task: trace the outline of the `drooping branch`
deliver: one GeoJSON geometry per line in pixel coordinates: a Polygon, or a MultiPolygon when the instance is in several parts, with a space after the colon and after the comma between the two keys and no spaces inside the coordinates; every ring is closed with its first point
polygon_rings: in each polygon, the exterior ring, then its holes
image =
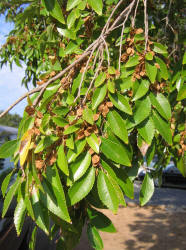
{"type": "Polygon", "coordinates": [[[4,116],[5,115],[19,103],[29,95],[31,95],[35,93],[40,92],[36,99],[34,101],[33,106],[36,107],[39,103],[47,87],[53,82],[57,80],[63,76],[71,69],[76,65],[83,60],[88,56],[93,55],[94,51],[104,44],[108,55],[108,60],[110,60],[109,57],[108,49],[105,38],[116,28],[120,27],[119,23],[121,22],[123,18],[127,17],[128,20],[128,18],[133,6],[136,1],[137,0],[133,0],[121,13],[111,25],[110,25],[112,17],[113,17],[116,11],[119,7],[124,1],[120,0],[116,6],[113,10],[106,23],[99,37],[91,44],[88,47],[82,55],[76,60],[55,76],[51,78],[45,83],[43,85],[36,88],[26,93],[17,100],[6,110],[0,114],[0,118],[4,116]]]}

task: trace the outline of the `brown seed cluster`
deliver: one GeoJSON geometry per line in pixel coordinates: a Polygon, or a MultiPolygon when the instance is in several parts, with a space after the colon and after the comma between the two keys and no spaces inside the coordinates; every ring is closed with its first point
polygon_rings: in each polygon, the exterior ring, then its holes
{"type": "Polygon", "coordinates": [[[185,151],[186,151],[186,130],[185,130],[181,132],[180,135],[181,136],[180,139],[180,147],[182,147],[178,150],[178,154],[183,156],[185,151]]]}
{"type": "Polygon", "coordinates": [[[98,134],[99,132],[97,127],[96,124],[92,125],[88,124],[85,120],[81,126],[80,130],[78,130],[77,135],[77,140],[80,140],[91,135],[93,133],[98,134]]]}
{"type": "Polygon", "coordinates": [[[106,117],[109,111],[109,109],[113,107],[113,103],[111,102],[107,102],[103,103],[99,106],[98,111],[99,109],[99,113],[103,115],[103,117],[106,117]]]}

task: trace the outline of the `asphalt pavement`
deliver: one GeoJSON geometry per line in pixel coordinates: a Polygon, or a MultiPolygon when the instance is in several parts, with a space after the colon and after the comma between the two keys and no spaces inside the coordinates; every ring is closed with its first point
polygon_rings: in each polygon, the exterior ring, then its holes
{"type": "MultiPolygon", "coordinates": [[[[168,208],[177,209],[182,209],[186,210],[186,189],[170,188],[166,187],[158,188],[156,187],[153,195],[151,199],[146,205],[162,205],[168,208]]],[[[139,196],[141,185],[142,184],[138,181],[136,181],[134,185],[134,199],[132,200],[128,198],[126,198],[126,201],[130,203],[131,202],[139,204],[139,196]]]]}

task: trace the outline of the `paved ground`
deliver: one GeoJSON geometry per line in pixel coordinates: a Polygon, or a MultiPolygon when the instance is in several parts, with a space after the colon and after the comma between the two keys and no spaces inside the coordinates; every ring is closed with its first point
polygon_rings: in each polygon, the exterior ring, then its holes
{"type": "MultiPolygon", "coordinates": [[[[155,188],[155,191],[151,199],[147,205],[164,205],[171,208],[171,207],[176,208],[186,208],[186,189],[182,189],[170,188],[163,187],[165,188],[155,188]]],[[[140,186],[141,186],[140,182],[135,182],[134,186],[135,188],[135,196],[134,200],[126,199],[129,202],[134,202],[138,204],[139,202],[139,196],[140,186]]]]}

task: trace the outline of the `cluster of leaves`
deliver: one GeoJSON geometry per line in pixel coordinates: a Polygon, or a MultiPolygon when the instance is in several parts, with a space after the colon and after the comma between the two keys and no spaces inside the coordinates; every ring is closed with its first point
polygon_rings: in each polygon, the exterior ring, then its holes
{"type": "Polygon", "coordinates": [[[16,127],[16,129],[19,125],[19,122],[20,124],[22,118],[17,114],[8,114],[4,116],[5,117],[0,118],[0,125],[10,126],[11,127],[16,127]]]}
{"type": "MultiPolygon", "coordinates": [[[[109,219],[97,209],[107,208],[116,213],[120,204],[126,207],[125,196],[132,199],[134,195],[133,182],[141,165],[147,164],[147,172],[141,188],[140,197],[140,205],[146,204],[152,196],[154,189],[153,178],[161,177],[162,167],[166,165],[172,155],[178,167],[185,177],[186,172],[183,160],[185,146],[184,141],[184,133],[185,63],[186,55],[182,56],[182,64],[173,72],[172,67],[174,60],[168,57],[168,46],[156,41],[151,31],[151,39],[144,34],[144,24],[135,28],[128,21],[126,27],[121,34],[121,25],[116,29],[111,30],[107,37],[103,37],[103,43],[89,55],[77,63],[61,79],[57,79],[47,87],[37,106],[32,103],[37,99],[38,93],[28,100],[28,105],[25,110],[23,118],[19,126],[18,136],[17,140],[8,142],[0,148],[0,158],[11,156],[16,166],[19,161],[21,167],[18,171],[16,181],[7,192],[9,182],[14,171],[8,174],[4,179],[1,186],[2,193],[5,198],[2,216],[5,216],[13,197],[16,196],[17,202],[14,217],[17,233],[20,234],[25,216],[30,216],[43,231],[53,239],[58,232],[58,246],[65,249],[72,249],[77,243],[81,235],[82,227],[88,222],[87,230],[89,239],[93,247],[97,249],[103,249],[103,244],[98,231],[115,232],[116,230],[109,219]],[[156,153],[159,159],[151,173],[148,168],[156,153]],[[53,227],[49,227],[49,221],[53,221],[53,227]],[[120,56],[121,65],[117,64],[120,56]],[[118,54],[121,47],[121,56],[118,54]]],[[[27,66],[27,77],[24,81],[25,85],[32,78],[35,84],[41,85],[60,71],[80,57],[89,44],[98,38],[114,6],[118,1],[111,0],[63,1],[44,1],[33,1],[15,16],[16,25],[2,50],[2,65],[9,58],[9,63],[24,61],[27,66]]],[[[131,1],[126,1],[111,19],[111,23],[131,1]]],[[[140,2],[136,18],[143,19],[143,3],[140,2]]],[[[21,4],[30,1],[16,1],[18,11],[21,4]]],[[[36,233],[34,228],[32,241],[36,233]]],[[[33,240],[30,245],[34,246],[33,240]]]]}

